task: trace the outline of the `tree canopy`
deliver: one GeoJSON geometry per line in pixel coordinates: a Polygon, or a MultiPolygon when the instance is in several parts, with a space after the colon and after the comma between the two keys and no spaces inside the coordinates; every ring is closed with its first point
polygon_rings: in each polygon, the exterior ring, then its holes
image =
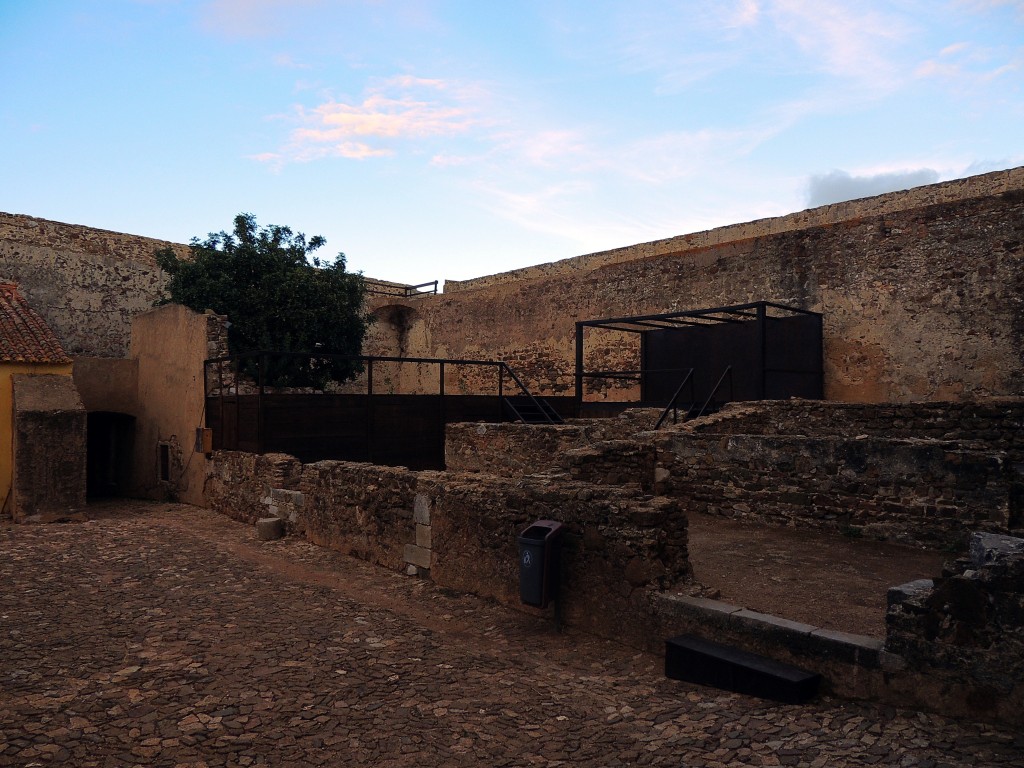
{"type": "MultiPolygon", "coordinates": [[[[210,233],[205,240],[192,239],[189,259],[181,259],[169,248],[155,252],[157,263],[170,277],[168,286],[169,300],[201,312],[209,309],[229,317],[228,341],[232,354],[260,351],[301,352],[359,356],[368,321],[363,311],[364,283],[361,275],[347,272],[344,253],[329,263],[311,255],[326,243],[320,235],[309,239],[285,226],[258,226],[254,215],[243,213],[235,217],[233,232],[210,233]]],[[[344,381],[362,370],[359,361],[274,357],[263,374],[269,384],[322,387],[329,380],[344,381]]]]}

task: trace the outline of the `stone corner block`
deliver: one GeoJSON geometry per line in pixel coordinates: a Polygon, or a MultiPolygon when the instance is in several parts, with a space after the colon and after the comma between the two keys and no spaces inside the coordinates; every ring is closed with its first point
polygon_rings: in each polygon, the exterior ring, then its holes
{"type": "Polygon", "coordinates": [[[431,527],[428,525],[423,525],[416,523],[415,540],[415,544],[420,547],[426,549],[431,549],[432,544],[431,527]]]}
{"type": "Polygon", "coordinates": [[[404,556],[405,562],[422,568],[430,568],[431,551],[422,547],[411,544],[406,544],[404,550],[404,556]]]}
{"type": "Polygon", "coordinates": [[[428,526],[431,524],[431,515],[432,501],[428,495],[421,493],[416,493],[414,500],[414,508],[413,515],[414,521],[418,524],[428,526]]]}

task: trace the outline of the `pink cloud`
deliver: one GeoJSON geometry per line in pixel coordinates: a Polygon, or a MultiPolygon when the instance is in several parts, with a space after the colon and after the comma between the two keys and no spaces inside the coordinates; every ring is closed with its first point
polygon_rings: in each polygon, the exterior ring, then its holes
{"type": "Polygon", "coordinates": [[[327,101],[312,108],[298,107],[293,117],[300,125],[291,132],[285,147],[278,153],[263,153],[274,156],[275,163],[287,160],[302,162],[329,156],[360,159],[395,155],[397,143],[466,133],[478,122],[473,108],[467,104],[469,95],[443,81],[402,75],[380,82],[361,102],[327,101]]]}

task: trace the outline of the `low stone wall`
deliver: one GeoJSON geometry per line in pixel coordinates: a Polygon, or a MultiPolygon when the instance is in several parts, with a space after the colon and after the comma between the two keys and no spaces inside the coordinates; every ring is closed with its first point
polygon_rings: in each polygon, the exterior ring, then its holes
{"type": "Polygon", "coordinates": [[[1020,516],[1019,480],[1007,465],[1004,454],[966,450],[954,443],[891,440],[665,433],[658,437],[655,492],[677,498],[687,510],[787,525],[834,529],[842,532],[929,546],[959,546],[971,529],[1006,533],[1020,516]]]}
{"type": "Polygon", "coordinates": [[[763,401],[729,404],[718,413],[678,426],[677,431],[692,433],[778,435],[799,435],[811,437],[864,436],[894,439],[929,439],[960,442],[983,442],[999,450],[1024,454],[1024,398],[994,398],[969,402],[929,402],[898,404],[856,404],[808,400],[763,401]]]}
{"type": "Polygon", "coordinates": [[[529,425],[518,423],[460,423],[447,425],[445,435],[445,467],[451,471],[486,472],[508,477],[532,474],[556,466],[559,458],[564,452],[587,444],[588,440],[584,428],[578,425],[529,425]]]}
{"type": "MultiPolygon", "coordinates": [[[[627,410],[613,418],[576,419],[561,425],[540,425],[517,423],[471,423],[449,424],[446,428],[445,456],[446,468],[451,471],[487,472],[503,476],[525,476],[565,465],[564,456],[568,451],[599,445],[606,441],[619,439],[653,427],[660,413],[657,409],[636,408],[627,410]]],[[[588,477],[588,482],[604,482],[588,477]]]]}
{"type": "Polygon", "coordinates": [[[562,616],[567,625],[640,647],[650,630],[653,595],[690,580],[686,518],[676,501],[639,495],[633,490],[611,487],[597,488],[563,478],[555,485],[546,477],[504,478],[483,474],[405,470],[358,463],[327,461],[306,465],[282,454],[259,456],[236,452],[217,451],[207,489],[208,506],[235,519],[250,522],[274,513],[286,518],[292,531],[301,531],[315,543],[388,567],[426,576],[443,586],[492,598],[520,608],[517,536],[536,519],[553,519],[565,524],[562,549],[562,616]]]}
{"type": "Polygon", "coordinates": [[[600,485],[613,485],[638,488],[646,493],[654,492],[657,457],[655,445],[652,441],[630,440],[611,440],[585,448],[565,452],[560,458],[560,464],[567,469],[574,480],[600,485]]]}
{"type": "Polygon", "coordinates": [[[923,684],[918,696],[942,701],[957,714],[985,717],[1021,726],[1024,722],[1024,539],[980,534],[972,536],[969,557],[959,561],[939,579],[915,582],[890,590],[886,648],[900,655],[923,684]]]}

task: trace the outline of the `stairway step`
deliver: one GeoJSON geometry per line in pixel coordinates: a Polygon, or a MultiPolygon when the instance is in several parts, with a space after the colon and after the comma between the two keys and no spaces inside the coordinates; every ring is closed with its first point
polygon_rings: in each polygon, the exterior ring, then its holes
{"type": "Polygon", "coordinates": [[[681,635],[666,640],[665,673],[668,678],[690,682],[786,703],[804,703],[816,695],[821,679],[820,675],[769,658],[690,635],[681,635]]]}

